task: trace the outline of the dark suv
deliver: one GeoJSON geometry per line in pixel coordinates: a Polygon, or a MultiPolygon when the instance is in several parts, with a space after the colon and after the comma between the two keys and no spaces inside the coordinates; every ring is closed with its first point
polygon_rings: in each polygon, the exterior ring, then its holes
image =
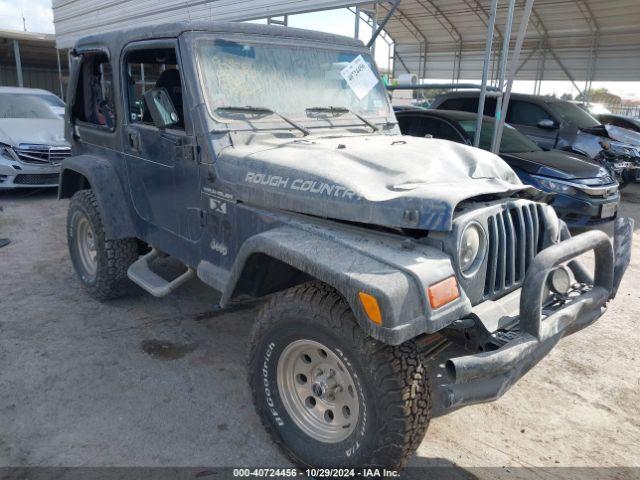
{"type": "Polygon", "coordinates": [[[188,22],[95,35],[79,40],[73,50],[65,128],[74,155],[63,163],[59,195],[70,200],[67,227],[70,256],[79,278],[89,294],[102,301],[124,294],[133,282],[155,296],[166,296],[195,276],[220,293],[220,308],[257,297],[266,299],[248,338],[248,377],[256,409],[269,433],[297,466],[402,466],[409,460],[426,432],[430,418],[473,403],[495,400],[546,355],[560,339],[598,320],[615,293],[629,259],[632,221],[618,218],[615,245],[603,232],[588,232],[573,238],[550,206],[540,201],[540,192],[522,184],[508,166],[492,154],[455,143],[401,136],[383,83],[367,47],[352,39],[288,28],[239,23],[221,24],[188,22]],[[154,259],[168,254],[184,264],[184,274],[165,280],[154,271],[154,259]],[[575,257],[592,250],[596,253],[595,276],[576,262],[575,257]]]}
{"type": "MultiPolygon", "coordinates": [[[[512,94],[506,116],[506,121],[546,150],[555,149],[570,151],[587,156],[593,159],[599,157],[604,150],[614,155],[612,162],[625,163],[620,168],[633,171],[631,176],[635,178],[640,167],[640,145],[628,143],[628,138],[617,135],[618,131],[607,128],[591,115],[576,104],[551,97],[521,94],[512,94]]],[[[436,98],[429,108],[435,109],[463,111],[477,113],[479,92],[471,91],[447,93],[436,98]]],[[[496,98],[487,98],[483,115],[495,116],[496,98]]]]}

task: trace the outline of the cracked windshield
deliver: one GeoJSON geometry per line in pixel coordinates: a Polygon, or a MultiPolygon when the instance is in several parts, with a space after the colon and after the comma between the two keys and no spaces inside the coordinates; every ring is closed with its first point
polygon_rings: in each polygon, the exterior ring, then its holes
{"type": "Polygon", "coordinates": [[[382,82],[369,55],[353,52],[286,45],[252,44],[238,43],[224,40],[200,41],[197,52],[201,79],[209,108],[214,115],[228,120],[233,119],[245,120],[245,115],[285,116],[289,119],[302,120],[353,115],[363,117],[387,117],[390,113],[388,97],[382,82]]]}

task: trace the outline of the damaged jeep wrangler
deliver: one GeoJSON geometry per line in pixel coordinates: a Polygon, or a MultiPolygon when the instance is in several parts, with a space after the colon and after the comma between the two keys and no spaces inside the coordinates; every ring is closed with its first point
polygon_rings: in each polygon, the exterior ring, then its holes
{"type": "Polygon", "coordinates": [[[522,184],[511,169],[494,154],[444,140],[401,136],[389,99],[369,51],[358,40],[276,26],[189,22],[94,35],[79,40],[73,50],[65,131],[74,153],[62,165],[59,198],[70,198],[67,228],[71,261],[89,295],[103,301],[124,294],[134,284],[161,298],[196,276],[221,294],[219,308],[250,299],[266,298],[249,338],[248,376],[257,412],[274,440],[297,466],[403,467],[422,441],[430,419],[466,405],[498,399],[563,338],[598,320],[615,293],[629,261],[632,224],[629,219],[617,219],[614,241],[598,230],[572,237],[540,191],[522,184]],[[154,259],[170,255],[184,265],[184,272],[169,280],[153,271],[154,259]],[[587,269],[575,259],[592,250],[596,268],[587,269]]]}

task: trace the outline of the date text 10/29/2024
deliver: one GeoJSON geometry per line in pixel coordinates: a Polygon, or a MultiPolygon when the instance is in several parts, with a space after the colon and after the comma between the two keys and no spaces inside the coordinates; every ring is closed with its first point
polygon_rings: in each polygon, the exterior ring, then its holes
{"type": "Polygon", "coordinates": [[[233,478],[239,478],[280,479],[301,477],[299,478],[328,478],[332,479],[353,478],[393,478],[401,476],[399,471],[380,468],[344,469],[346,468],[316,468],[300,470],[293,468],[239,468],[233,470],[233,478]]]}

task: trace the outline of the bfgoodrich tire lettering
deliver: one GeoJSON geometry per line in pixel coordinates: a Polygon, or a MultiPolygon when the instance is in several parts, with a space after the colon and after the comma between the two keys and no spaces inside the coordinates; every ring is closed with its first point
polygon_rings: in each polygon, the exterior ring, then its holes
{"type": "Polygon", "coordinates": [[[98,300],[106,300],[121,296],[129,291],[133,285],[127,277],[127,269],[138,257],[138,243],[134,238],[116,240],[106,239],[96,197],[91,190],[82,190],[75,193],[70,202],[67,219],[67,236],[70,255],[74,268],[89,295],[98,300]],[[87,254],[86,241],[82,241],[88,231],[91,241],[90,255],[87,254]]]}
{"type": "Polygon", "coordinates": [[[294,463],[302,467],[357,467],[374,466],[397,468],[405,465],[421,442],[427,429],[430,415],[430,395],[424,361],[413,341],[397,347],[384,345],[366,336],[358,326],[347,304],[335,290],[321,283],[308,283],[275,295],[263,308],[252,331],[250,342],[249,367],[249,379],[257,412],[270,435],[294,463]],[[287,347],[302,340],[318,343],[327,347],[348,370],[358,401],[357,425],[346,439],[332,443],[319,441],[303,431],[289,414],[282,399],[285,393],[279,391],[277,377],[278,360],[287,347]]]}

